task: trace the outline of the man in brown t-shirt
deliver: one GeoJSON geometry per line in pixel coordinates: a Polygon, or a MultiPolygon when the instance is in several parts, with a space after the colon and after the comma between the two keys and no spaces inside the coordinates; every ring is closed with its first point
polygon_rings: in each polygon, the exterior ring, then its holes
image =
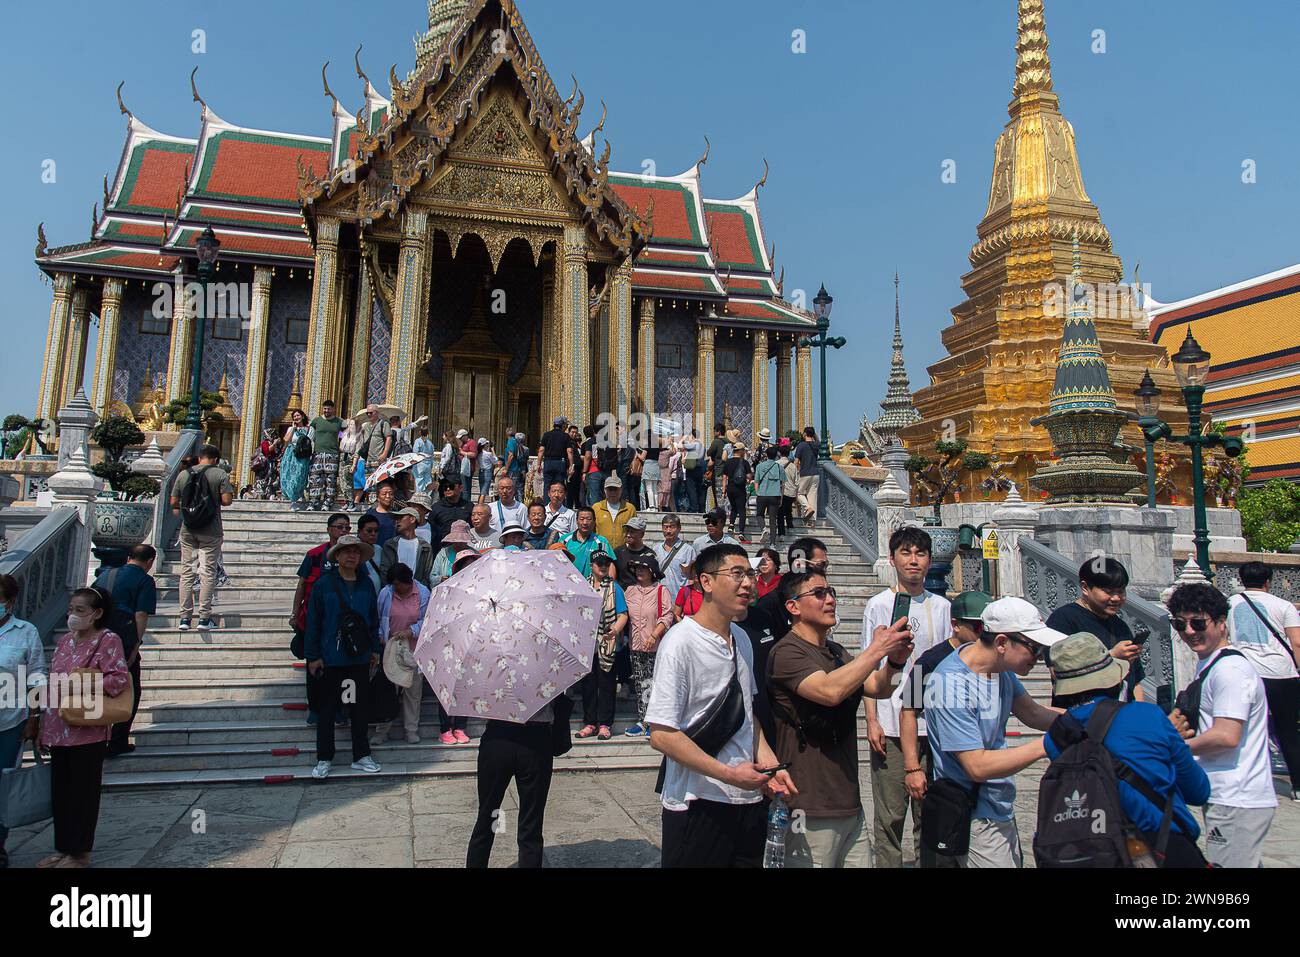
{"type": "Polygon", "coordinates": [[[836,595],[823,574],[810,572],[785,576],[779,590],[791,620],[791,631],[774,646],[769,658],[768,689],[776,726],[775,752],[781,763],[790,763],[790,775],[801,782],[799,794],[790,798],[792,825],[786,844],[786,867],[869,867],[870,847],[859,787],[857,734],[857,709],[862,697],[888,698],[913,649],[906,622],[875,629],[871,644],[855,658],[827,637],[835,623],[836,595]]]}

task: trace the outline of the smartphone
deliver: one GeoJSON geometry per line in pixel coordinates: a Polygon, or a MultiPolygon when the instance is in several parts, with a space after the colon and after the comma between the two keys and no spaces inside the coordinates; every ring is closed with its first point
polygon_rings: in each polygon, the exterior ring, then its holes
{"type": "Polygon", "coordinates": [[[1150,638],[1151,632],[1149,628],[1143,624],[1137,623],[1132,629],[1132,640],[1134,644],[1141,646],[1150,638]]]}
{"type": "Polygon", "coordinates": [[[891,627],[901,619],[910,619],[910,613],[911,595],[901,591],[896,594],[889,625],[891,627]]]}
{"type": "Polygon", "coordinates": [[[759,773],[770,776],[784,770],[788,770],[792,765],[789,763],[784,763],[771,768],[763,769],[758,769],[759,773]]]}

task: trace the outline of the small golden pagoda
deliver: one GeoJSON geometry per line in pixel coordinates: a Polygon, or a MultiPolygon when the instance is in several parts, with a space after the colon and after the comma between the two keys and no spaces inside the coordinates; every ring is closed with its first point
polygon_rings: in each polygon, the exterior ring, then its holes
{"type": "MultiPolygon", "coordinates": [[[[1010,120],[997,141],[987,209],[970,255],[972,270],[961,279],[967,300],[952,311],[954,322],[941,335],[949,356],[929,368],[931,383],[913,396],[922,419],[899,433],[908,449],[927,455],[937,439],[966,439],[971,450],[996,456],[1008,465],[1004,474],[1025,489],[1030,475],[1053,454],[1048,431],[1030,423],[1048,412],[1070,289],[1073,237],[1079,235],[1081,278],[1089,287],[1101,351],[1121,410],[1134,409],[1134,393],[1147,367],[1167,397],[1179,394],[1165,348],[1146,341],[1145,319],[1124,279],[1121,261],[1112,251],[1111,237],[1084,186],[1072,127],[1062,114],[1053,86],[1042,0],[1019,0],[1017,56],[1010,120]]],[[[1135,422],[1125,424],[1120,440],[1140,451],[1143,441],[1135,422]]],[[[1176,431],[1185,426],[1185,413],[1170,409],[1176,431]]]]}

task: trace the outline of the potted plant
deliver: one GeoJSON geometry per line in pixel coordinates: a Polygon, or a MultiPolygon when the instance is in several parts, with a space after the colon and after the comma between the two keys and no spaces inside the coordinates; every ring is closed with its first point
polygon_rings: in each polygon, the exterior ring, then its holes
{"type": "Polygon", "coordinates": [[[124,459],[126,448],[143,442],[144,434],[134,422],[122,416],[114,415],[103,420],[92,430],[90,437],[104,452],[105,460],[92,466],[91,471],[110,485],[109,499],[96,502],[94,528],[92,534],[96,555],[107,564],[115,564],[113,558],[120,554],[123,561],[126,549],[143,542],[151,530],[154,509],[152,499],[159,493],[159,485],[155,479],[135,471],[124,459]]]}

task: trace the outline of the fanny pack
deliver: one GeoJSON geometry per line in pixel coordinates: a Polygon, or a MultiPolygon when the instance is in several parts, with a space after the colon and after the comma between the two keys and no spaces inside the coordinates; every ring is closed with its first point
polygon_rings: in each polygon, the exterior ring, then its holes
{"type": "Polygon", "coordinates": [[[940,856],[959,857],[968,854],[972,816],[979,796],[980,784],[970,790],[952,779],[938,778],[927,789],[922,806],[922,847],[940,856]]]}
{"type": "MultiPolygon", "coordinates": [[[[732,648],[733,674],[725,692],[721,698],[714,702],[700,719],[683,731],[704,753],[716,758],[722,749],[741,728],[745,719],[743,692],[738,678],[737,649],[732,648]]],[[[661,793],[666,775],[667,757],[661,761],[654,793],[661,793]]]]}

